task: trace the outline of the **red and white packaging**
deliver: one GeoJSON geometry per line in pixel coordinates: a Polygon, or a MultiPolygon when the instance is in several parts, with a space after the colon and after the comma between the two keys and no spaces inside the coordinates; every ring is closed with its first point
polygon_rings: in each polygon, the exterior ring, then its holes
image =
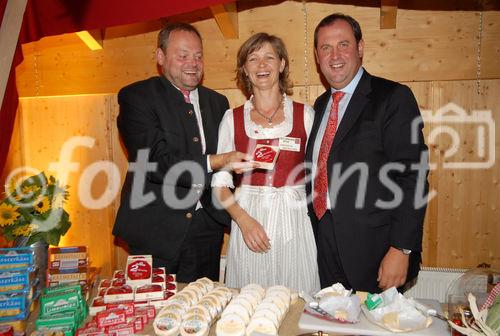
{"type": "Polygon", "coordinates": [[[127,257],[126,276],[127,284],[134,286],[140,286],[146,284],[150,284],[152,279],[152,255],[131,255],[127,257]]]}
{"type": "Polygon", "coordinates": [[[135,316],[131,317],[128,317],[127,319],[127,323],[131,322],[134,323],[134,329],[138,332],[143,330],[145,326],[144,322],[143,324],[143,319],[140,317],[135,316]]]}
{"type": "Polygon", "coordinates": [[[122,335],[134,335],[137,331],[133,322],[126,322],[121,324],[117,325],[110,326],[106,328],[106,332],[113,335],[117,336],[122,335]]]}
{"type": "Polygon", "coordinates": [[[166,283],[165,284],[165,290],[170,291],[176,293],[177,291],[177,282],[168,282],[166,283]]]}
{"type": "Polygon", "coordinates": [[[96,318],[98,327],[103,328],[115,325],[126,323],[126,314],[124,309],[122,309],[116,308],[118,309],[105,310],[97,313],[96,318]]]}
{"type": "Polygon", "coordinates": [[[255,148],[254,152],[252,156],[254,162],[258,162],[261,169],[273,170],[280,151],[279,146],[274,146],[261,144],[257,144],[255,148]]]}
{"type": "Polygon", "coordinates": [[[104,298],[100,296],[93,298],[91,305],[89,307],[89,313],[91,316],[95,316],[97,313],[106,309],[106,305],[104,302],[104,298]]]}
{"type": "Polygon", "coordinates": [[[106,309],[112,309],[119,308],[124,309],[127,317],[134,316],[135,310],[134,302],[132,301],[122,301],[118,302],[106,304],[106,309]]]}
{"type": "Polygon", "coordinates": [[[174,295],[175,295],[175,293],[170,291],[166,291],[168,290],[164,291],[164,295],[163,299],[157,300],[150,300],[149,303],[154,306],[158,310],[167,305],[168,303],[168,299],[174,295]]]}
{"type": "Polygon", "coordinates": [[[99,284],[98,288],[106,288],[111,287],[112,280],[110,279],[102,279],[99,284]]]}
{"type": "Polygon", "coordinates": [[[76,334],[76,336],[99,336],[106,335],[106,333],[105,328],[87,327],[85,328],[81,328],[77,329],[76,334]]]}
{"type": "Polygon", "coordinates": [[[164,275],[166,274],[166,270],[165,267],[154,267],[153,270],[153,275],[164,275]]]}
{"type": "Polygon", "coordinates": [[[134,299],[134,300],[139,301],[149,300],[162,299],[164,295],[164,287],[159,284],[147,284],[145,285],[139,286],[135,288],[134,299]]]}
{"type": "Polygon", "coordinates": [[[166,284],[165,275],[163,274],[153,274],[152,279],[152,284],[161,285],[163,290],[165,289],[165,282],[166,284]]]}
{"type": "Polygon", "coordinates": [[[119,287],[124,285],[127,284],[125,278],[117,278],[113,279],[111,283],[111,287],[119,287]]]}
{"type": "Polygon", "coordinates": [[[148,319],[148,321],[150,321],[154,319],[156,315],[156,310],[154,306],[152,305],[148,305],[148,306],[137,308],[136,311],[137,315],[140,314],[145,313],[148,319]]]}
{"type": "Polygon", "coordinates": [[[122,285],[124,286],[116,287],[109,287],[106,291],[105,295],[104,296],[104,302],[107,303],[113,303],[121,301],[131,301],[134,299],[134,295],[132,287],[128,285],[122,285]]]}
{"type": "Polygon", "coordinates": [[[113,279],[124,279],[125,277],[125,272],[122,270],[115,270],[113,274],[113,279]]]}
{"type": "Polygon", "coordinates": [[[176,274],[166,274],[165,279],[166,282],[176,282],[176,274]]]}

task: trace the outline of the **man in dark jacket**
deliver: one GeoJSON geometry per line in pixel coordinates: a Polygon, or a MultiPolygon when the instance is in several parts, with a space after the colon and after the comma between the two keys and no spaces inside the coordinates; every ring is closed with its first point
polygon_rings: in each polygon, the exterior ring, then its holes
{"type": "Polygon", "coordinates": [[[128,153],[129,169],[122,191],[121,203],[112,233],[127,242],[131,254],[152,254],[154,266],[165,266],[168,273],[176,273],[178,282],[189,282],[205,276],[218,281],[220,255],[224,226],[229,225],[229,217],[225,212],[217,209],[212,201],[210,185],[211,172],[244,160],[247,156],[238,152],[215,155],[208,155],[216,152],[219,121],[229,107],[227,97],[200,85],[204,70],[202,43],[199,32],[190,24],[178,23],[168,26],[160,31],[158,38],[157,61],[163,72],[163,76],[150,78],[127,86],[119,92],[120,113],[118,117],[118,128],[128,153]]]}

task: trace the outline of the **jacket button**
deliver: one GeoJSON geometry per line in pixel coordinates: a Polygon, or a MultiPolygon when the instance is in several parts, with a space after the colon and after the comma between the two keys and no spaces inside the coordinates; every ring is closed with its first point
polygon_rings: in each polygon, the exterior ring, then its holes
{"type": "Polygon", "coordinates": [[[195,142],[195,143],[199,141],[199,138],[197,137],[193,137],[193,142],[195,142]]]}
{"type": "Polygon", "coordinates": [[[191,215],[193,214],[189,212],[188,213],[187,212],[185,216],[187,219],[191,219],[193,215],[191,215]]]}
{"type": "Polygon", "coordinates": [[[192,115],[193,114],[193,110],[189,110],[188,113],[188,115],[192,115]]]}

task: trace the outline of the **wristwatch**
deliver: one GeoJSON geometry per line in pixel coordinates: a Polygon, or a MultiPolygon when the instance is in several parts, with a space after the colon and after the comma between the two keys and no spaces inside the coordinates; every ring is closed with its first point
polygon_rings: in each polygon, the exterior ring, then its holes
{"type": "Polygon", "coordinates": [[[400,250],[404,255],[410,255],[412,251],[412,250],[401,248],[396,247],[396,249],[400,250]]]}

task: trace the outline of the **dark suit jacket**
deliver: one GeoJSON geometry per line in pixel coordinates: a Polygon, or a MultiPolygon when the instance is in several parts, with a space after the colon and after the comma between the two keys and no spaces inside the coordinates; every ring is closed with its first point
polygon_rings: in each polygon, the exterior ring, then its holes
{"type": "MultiPolygon", "coordinates": [[[[134,83],[122,89],[118,95],[120,110],[117,122],[119,131],[128,152],[129,170],[122,191],[121,203],[112,233],[135,247],[147,251],[157,257],[167,260],[173,260],[177,254],[195,210],[198,198],[211,220],[229,226],[229,216],[223,211],[216,210],[212,202],[210,183],[211,175],[207,171],[207,156],[202,154],[202,148],[199,131],[193,106],[185,102],[182,93],[177,89],[164,77],[153,77],[146,80],[134,83]],[[148,150],[146,157],[139,161],[148,161],[157,165],[153,171],[148,171],[144,164],[134,168],[132,164],[138,160],[139,150],[148,150]],[[195,180],[189,173],[182,171],[187,167],[198,168],[202,179],[195,180]],[[154,201],[144,205],[144,197],[154,197],[154,201]],[[173,203],[174,195],[183,202],[177,204],[173,203]],[[180,163],[187,165],[178,169],[171,168],[180,163]],[[132,191],[134,184],[137,184],[137,190],[132,191]]],[[[216,153],[217,147],[218,127],[223,115],[229,106],[227,98],[221,94],[199,85],[198,92],[206,143],[206,154],[216,153]]]]}
{"type": "MultiPolygon", "coordinates": [[[[398,83],[372,76],[364,71],[337,130],[327,163],[330,185],[330,199],[332,206],[332,215],[337,244],[345,273],[352,287],[359,290],[376,289],[378,269],[380,263],[390,246],[412,250],[407,280],[412,279],[418,274],[423,230],[423,223],[426,206],[416,209],[413,205],[418,172],[409,168],[411,164],[420,162],[421,153],[427,149],[421,131],[422,125],[416,129],[418,134],[416,144],[411,143],[412,121],[420,116],[417,103],[410,89],[398,83]],[[403,200],[399,205],[390,209],[384,209],[376,205],[377,198],[388,202],[394,199],[394,193],[379,178],[380,169],[387,163],[397,163],[405,167],[404,173],[392,169],[388,176],[402,190],[403,200]],[[333,181],[334,167],[347,178],[343,183],[333,181]],[[350,176],[347,170],[365,166],[366,180],[361,177],[360,169],[350,176]],[[364,205],[357,207],[355,199],[358,195],[363,197],[364,205]],[[366,186],[366,192],[357,188],[366,186]]],[[[311,163],[314,143],[322,140],[315,138],[332,91],[328,90],[315,101],[314,108],[316,112],[306,155],[306,161],[311,163]]],[[[309,211],[315,234],[318,220],[309,201],[309,211]]],[[[427,195],[427,168],[422,179],[424,195],[427,195]]],[[[312,188],[310,181],[306,186],[309,196],[312,188]]]]}

